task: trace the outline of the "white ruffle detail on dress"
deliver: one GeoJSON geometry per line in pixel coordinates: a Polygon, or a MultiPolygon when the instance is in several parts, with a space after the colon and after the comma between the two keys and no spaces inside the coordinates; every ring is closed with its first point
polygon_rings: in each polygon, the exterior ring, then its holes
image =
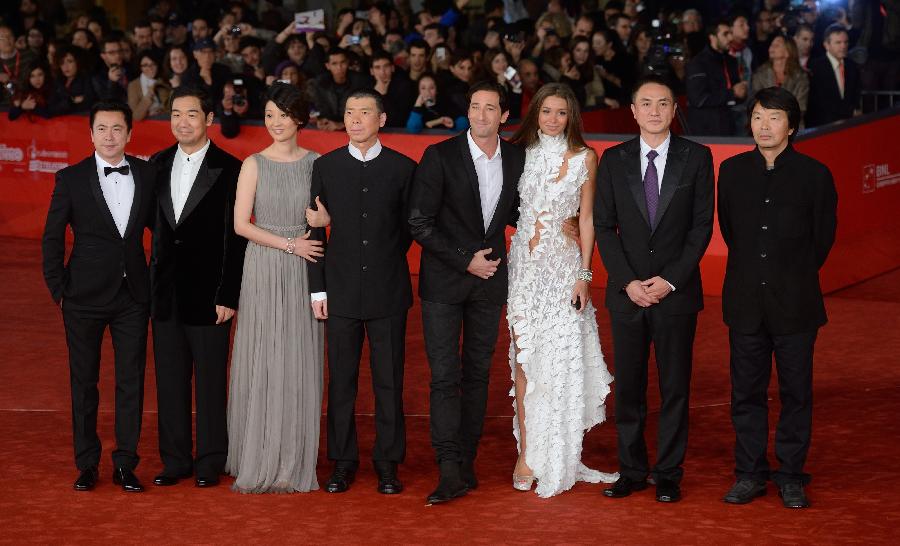
{"type": "MultiPolygon", "coordinates": [[[[527,438],[526,461],[537,479],[536,493],[542,497],[549,497],[570,489],[576,481],[609,483],[618,479],[618,474],[593,470],[580,463],[584,433],[605,420],[605,402],[613,379],[603,359],[593,304],[589,303],[582,313],[577,313],[570,303],[576,272],[581,266],[581,248],[562,234],[562,222],[578,213],[581,185],[587,180],[586,151],[570,157],[564,177],[558,178],[568,146],[564,136],[552,137],[539,133],[539,142],[527,150],[525,168],[518,185],[520,197],[519,220],[509,251],[509,294],[507,314],[511,337],[510,360],[513,382],[517,362],[528,378],[524,403],[527,438]],[[529,247],[538,220],[541,224],[539,241],[532,252],[529,247]]],[[[514,435],[519,446],[518,418],[513,418],[514,435]]],[[[515,385],[509,395],[515,396],[515,385]]]]}

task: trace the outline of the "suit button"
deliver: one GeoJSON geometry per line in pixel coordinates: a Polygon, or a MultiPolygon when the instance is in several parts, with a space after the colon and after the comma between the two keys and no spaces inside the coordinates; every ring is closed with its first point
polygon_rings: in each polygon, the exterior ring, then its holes
{"type": "Polygon", "coordinates": [[[765,231],[766,229],[767,231],[768,227],[767,225],[763,225],[762,224],[761,229],[765,231]]]}
{"type": "Polygon", "coordinates": [[[183,242],[182,241],[178,239],[177,238],[174,242],[174,244],[179,245],[183,242]]]}
{"type": "Polygon", "coordinates": [[[652,249],[649,249],[649,253],[652,253],[650,254],[654,253],[654,249],[650,248],[652,249]]]}
{"type": "Polygon", "coordinates": [[[765,198],[764,201],[765,204],[769,204],[771,200],[770,198],[765,198]]]}
{"type": "Polygon", "coordinates": [[[365,271],[363,272],[367,271],[367,266],[363,265],[365,266],[362,266],[362,271],[365,271]]]}
{"type": "Polygon", "coordinates": [[[367,213],[365,212],[363,212],[361,216],[363,217],[361,218],[367,218],[367,213]]]}
{"type": "Polygon", "coordinates": [[[363,240],[362,243],[364,245],[368,245],[368,240],[363,240]]]}
{"type": "Polygon", "coordinates": [[[368,192],[368,188],[367,187],[363,187],[365,188],[362,188],[362,192],[368,192]]]}
{"type": "Polygon", "coordinates": [[[763,251],[760,255],[761,258],[766,258],[767,256],[768,255],[764,252],[763,251]]]}
{"type": "Polygon", "coordinates": [[[766,284],[766,281],[762,281],[761,284],[761,286],[766,286],[767,282],[766,284]]]}

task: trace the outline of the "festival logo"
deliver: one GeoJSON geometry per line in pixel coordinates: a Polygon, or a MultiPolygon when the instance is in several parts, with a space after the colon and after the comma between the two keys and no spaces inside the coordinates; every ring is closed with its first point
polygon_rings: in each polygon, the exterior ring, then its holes
{"type": "Polygon", "coordinates": [[[891,173],[890,166],[887,162],[882,164],[867,164],[863,166],[862,187],[863,193],[872,193],[878,189],[893,185],[900,183],[900,173],[891,173]]]}

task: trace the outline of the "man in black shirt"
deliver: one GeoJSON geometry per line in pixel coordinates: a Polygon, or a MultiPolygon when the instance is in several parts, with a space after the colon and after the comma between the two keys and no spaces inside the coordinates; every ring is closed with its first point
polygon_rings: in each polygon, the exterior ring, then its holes
{"type": "Polygon", "coordinates": [[[361,354],[364,335],[368,336],[375,400],[376,435],[372,458],[379,479],[378,492],[385,494],[400,493],[402,486],[396,475],[397,465],[404,460],[406,443],[402,396],[407,312],[412,303],[411,285],[406,254],[412,241],[406,221],[408,195],[416,163],[400,153],[382,146],[378,138],[378,130],[387,121],[381,95],[371,89],[351,93],[347,100],[344,122],[351,143],[317,159],[313,165],[311,194],[317,205],[317,212],[309,210],[307,214],[317,240],[326,240],[324,228],[330,210],[331,229],[324,258],[309,264],[311,300],[316,318],[327,321],[329,379],[327,428],[328,458],[335,461],[335,468],[324,489],[329,493],[346,492],[354,478],[359,459],[354,412],[361,354]]]}
{"type": "Polygon", "coordinates": [[[226,82],[230,79],[231,75],[227,67],[216,62],[216,45],[211,39],[204,39],[195,43],[192,49],[196,63],[190,66],[185,72],[183,78],[183,85],[199,89],[203,91],[212,98],[214,103],[220,103],[223,97],[223,89],[226,82]]]}
{"type": "Polygon", "coordinates": [[[121,48],[118,38],[109,35],[101,41],[101,57],[102,61],[93,78],[92,83],[95,94],[100,100],[122,102],[127,102],[127,95],[126,91],[128,82],[125,68],[123,64],[121,48]]]}
{"type": "Polygon", "coordinates": [[[804,508],[810,506],[802,487],[811,479],[803,470],[810,443],[812,419],[812,380],[813,350],[818,330],[827,320],[818,274],[835,240],[837,196],[831,173],[825,165],[794,150],[790,143],[800,124],[801,112],[796,98],[783,88],[771,87],[758,92],[749,106],[750,125],[758,149],[732,157],[721,164],[718,191],[718,215],[721,232],[728,247],[728,260],[723,291],[723,316],[729,328],[732,392],[731,413],[736,435],[735,453],[737,481],[723,500],[742,505],[764,494],[770,471],[767,459],[768,421],[767,394],[774,352],[782,407],[775,435],[775,453],[781,467],[770,475],[779,488],[785,508],[804,508]]]}
{"type": "Polygon", "coordinates": [[[723,20],[709,27],[707,33],[709,42],[706,48],[687,63],[685,80],[688,102],[688,116],[689,134],[709,136],[731,136],[735,131],[734,121],[731,111],[731,107],[747,98],[748,83],[740,80],[735,59],[727,53],[732,38],[730,25],[723,20]]]}
{"type": "Polygon", "coordinates": [[[353,92],[364,88],[367,84],[366,78],[357,72],[349,70],[349,63],[347,52],[339,47],[329,51],[326,66],[327,72],[310,81],[308,85],[308,94],[313,104],[316,114],[311,116],[311,122],[315,122],[316,127],[321,130],[339,131],[344,129],[344,106],[347,99],[353,92]]]}
{"type": "Polygon", "coordinates": [[[376,51],[372,58],[370,71],[374,80],[374,89],[381,94],[387,116],[386,127],[405,127],[413,101],[413,95],[411,82],[404,71],[396,69],[389,53],[383,51],[376,51]]]}

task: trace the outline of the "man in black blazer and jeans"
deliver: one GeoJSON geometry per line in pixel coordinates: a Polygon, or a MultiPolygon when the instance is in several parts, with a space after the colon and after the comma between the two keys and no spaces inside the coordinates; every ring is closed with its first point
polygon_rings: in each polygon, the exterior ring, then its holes
{"type": "MultiPolygon", "coordinates": [[[[376,90],[358,90],[347,98],[343,122],[351,143],[314,160],[310,196],[316,200],[319,215],[329,216],[332,228],[327,240],[324,257],[308,265],[312,306],[316,319],[327,320],[328,370],[327,442],[329,459],[335,461],[335,469],[325,486],[326,493],[342,493],[350,487],[358,467],[359,455],[354,411],[357,394],[359,368],[364,337],[368,336],[375,403],[375,443],[371,456],[378,476],[378,491],[383,494],[401,493],[402,485],[397,476],[397,466],[405,458],[406,436],[402,399],[407,315],[412,303],[412,290],[406,254],[411,243],[407,218],[408,196],[416,163],[397,151],[382,146],[377,133],[387,120],[381,95],[376,90]]],[[[306,215],[317,228],[311,237],[325,242],[324,221],[316,222],[311,209],[306,215]]]]}
{"type": "Polygon", "coordinates": [[[706,147],[671,134],[670,125],[675,113],[674,93],[665,80],[650,75],[637,83],[632,96],[632,111],[641,131],[639,137],[605,150],[598,169],[595,221],[597,245],[608,275],[606,306],[610,312],[615,358],[615,408],[621,478],[603,493],[610,498],[623,497],[647,487],[647,475],[651,472],[656,482],[656,499],[661,502],[677,502],[681,497],[682,466],[687,445],[692,352],[698,312],[704,307],[699,264],[711,237],[714,207],[714,179],[711,151],[706,147]],[[650,470],[644,434],[648,361],[651,341],[655,349],[661,397],[656,465],[650,470]]]}
{"type": "Polygon", "coordinates": [[[803,470],[810,443],[812,423],[812,379],[813,351],[818,329],[827,322],[818,274],[835,240],[837,195],[831,173],[825,165],[794,150],[790,141],[800,126],[801,112],[796,98],[783,88],[772,87],[758,92],[748,107],[751,129],[758,148],[730,158],[721,164],[718,197],[719,225],[729,251],[723,291],[723,317],[729,328],[732,389],[731,413],[736,435],[735,452],[737,481],[723,500],[742,505],[765,493],[770,471],[766,454],[768,438],[768,389],[774,352],[782,407],[775,435],[775,453],[781,467],[770,476],[778,486],[785,508],[804,508],[810,505],[802,487],[811,479],[803,470]]]}
{"type": "Polygon", "coordinates": [[[430,397],[431,435],[440,470],[440,481],[436,490],[427,498],[429,504],[449,501],[478,486],[473,465],[482,431],[488,392],[489,370],[497,339],[502,308],[507,298],[507,278],[505,228],[515,222],[518,208],[517,184],[524,167],[524,151],[499,138],[498,130],[509,114],[505,90],[494,82],[483,82],[473,86],[468,93],[470,130],[427,148],[416,171],[410,203],[409,221],[413,237],[422,247],[419,283],[426,351],[431,371],[430,397]],[[460,352],[460,333],[464,341],[460,352]]]}
{"type": "Polygon", "coordinates": [[[127,104],[99,102],[93,105],[90,116],[91,137],[96,151],[92,156],[57,173],[42,242],[44,278],[54,301],[61,307],[69,352],[75,458],[80,474],[73,487],[79,491],[92,490],[98,478],[101,443],[96,431],[99,400],[98,384],[104,331],[109,328],[114,348],[116,394],[115,399],[115,424],[116,448],[112,454],[114,468],[113,481],[130,493],[144,490],[133,472],[139,461],[137,448],[141,427],[149,302],[149,273],[143,245],[144,229],[153,225],[155,206],[155,175],[152,166],[123,152],[131,136],[132,116],[127,104]],[[68,263],[64,263],[67,226],[72,228],[74,244],[68,263]]]}
{"type": "Polygon", "coordinates": [[[215,145],[207,136],[207,127],[213,123],[213,105],[207,95],[199,89],[182,86],[174,91],[171,100],[171,129],[178,143],[156,154],[151,160],[157,167],[159,202],[152,252],[151,267],[153,333],[158,406],[159,448],[164,470],[153,480],[159,486],[173,485],[194,473],[197,487],[217,486],[227,458],[226,401],[228,361],[232,318],[238,305],[246,240],[235,233],[233,225],[235,193],[241,162],[215,145]],[[195,379],[197,448],[196,459],[192,457],[191,377],[195,379]]]}

